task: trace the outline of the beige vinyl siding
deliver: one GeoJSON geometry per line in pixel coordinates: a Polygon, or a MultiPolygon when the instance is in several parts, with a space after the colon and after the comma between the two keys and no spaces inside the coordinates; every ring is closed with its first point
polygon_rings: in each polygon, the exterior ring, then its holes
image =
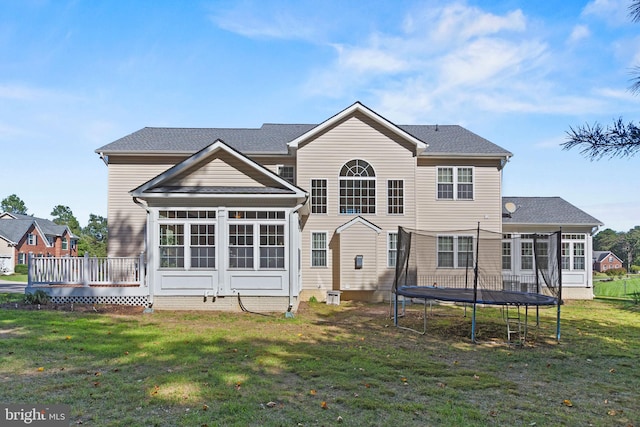
{"type": "Polygon", "coordinates": [[[377,249],[379,236],[377,232],[366,225],[358,223],[339,233],[340,243],[340,290],[375,290],[378,286],[378,256],[377,249]],[[363,256],[363,265],[361,269],[355,269],[355,258],[358,254],[363,256]]]}
{"type": "Polygon", "coordinates": [[[416,174],[419,184],[416,195],[416,204],[418,208],[417,219],[417,228],[424,230],[454,230],[475,228],[479,222],[482,229],[500,232],[502,219],[501,194],[501,173],[498,160],[476,159],[429,159],[419,158],[416,174]],[[441,166],[452,166],[473,167],[474,196],[473,200],[437,200],[437,168],[441,166]]]}
{"type": "Polygon", "coordinates": [[[275,181],[268,178],[262,173],[251,167],[237,158],[225,152],[220,152],[220,154],[209,162],[172,180],[166,184],[171,185],[198,186],[219,186],[242,187],[255,187],[272,186],[276,185],[275,181]]]}
{"type": "Polygon", "coordinates": [[[146,211],[141,207],[135,204],[129,192],[173,166],[184,158],[170,157],[163,157],[157,158],[136,156],[122,157],[110,156],[108,170],[108,225],[109,231],[108,256],[114,257],[119,256],[138,256],[144,249],[144,231],[146,220],[146,211]]]}
{"type": "Polygon", "coordinates": [[[1,237],[0,238],[0,255],[6,256],[10,256],[13,255],[15,249],[14,247],[9,245],[9,242],[1,237]]]}
{"type": "Polygon", "coordinates": [[[289,166],[293,166],[297,173],[296,158],[292,156],[268,156],[248,156],[253,160],[274,173],[278,174],[278,166],[283,165],[289,166]]]}
{"type": "MultiPolygon", "coordinates": [[[[363,116],[354,115],[300,146],[297,152],[297,185],[310,192],[312,179],[327,179],[327,214],[311,214],[303,224],[301,248],[302,254],[302,273],[303,289],[318,291],[338,289],[340,277],[340,245],[344,245],[344,241],[337,238],[334,230],[359,215],[349,214],[339,214],[339,171],[345,163],[353,159],[365,160],[374,168],[376,175],[376,213],[360,215],[383,230],[379,235],[371,231],[376,237],[376,265],[378,286],[383,289],[389,289],[393,279],[392,275],[393,269],[387,268],[387,231],[396,231],[399,225],[415,227],[415,207],[413,202],[415,191],[415,147],[363,116]],[[311,231],[324,231],[328,233],[329,248],[327,264],[327,268],[311,268],[311,231]],[[404,180],[404,215],[387,215],[387,179],[404,180]]],[[[348,268],[353,266],[353,259],[347,263],[348,268]]]]}

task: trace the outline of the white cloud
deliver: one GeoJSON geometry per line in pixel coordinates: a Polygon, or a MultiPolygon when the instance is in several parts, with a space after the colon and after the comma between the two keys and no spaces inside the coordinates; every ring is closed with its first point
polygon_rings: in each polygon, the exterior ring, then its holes
{"type": "Polygon", "coordinates": [[[259,8],[249,2],[241,2],[228,9],[217,9],[209,15],[209,19],[217,26],[228,31],[250,38],[293,39],[312,40],[317,36],[316,27],[310,24],[309,19],[295,14],[291,7],[279,7],[275,4],[262,3],[259,8]],[[258,11],[265,12],[261,15],[257,15],[258,11]]]}
{"type": "Polygon", "coordinates": [[[387,51],[377,47],[367,47],[363,48],[337,45],[335,47],[338,53],[338,60],[340,67],[352,70],[358,73],[363,73],[367,72],[376,73],[393,73],[400,72],[409,68],[409,64],[392,51],[387,51]]]}
{"type": "Polygon", "coordinates": [[[405,17],[402,34],[376,34],[363,38],[361,44],[336,46],[336,60],[331,64],[315,71],[306,86],[309,95],[330,94],[334,97],[348,97],[349,93],[366,90],[382,103],[382,108],[394,115],[394,120],[420,120],[444,113],[454,114],[461,109],[481,108],[499,112],[524,111],[558,111],[558,105],[572,105],[560,109],[565,112],[576,106],[574,102],[565,102],[555,95],[556,101],[551,107],[540,90],[550,90],[547,83],[540,84],[544,76],[554,65],[549,57],[549,47],[534,34],[527,34],[527,21],[520,9],[500,15],[487,13],[477,8],[456,4],[439,9],[433,8],[413,12],[405,17]]]}
{"type": "Polygon", "coordinates": [[[624,25],[630,23],[629,14],[629,0],[593,0],[586,5],[582,12],[582,16],[593,16],[602,20],[611,25],[624,25]]]}
{"type": "Polygon", "coordinates": [[[482,38],[468,44],[459,46],[458,49],[440,59],[441,84],[452,87],[466,85],[488,87],[505,84],[505,79],[521,73],[524,69],[529,68],[531,63],[535,63],[545,52],[546,47],[542,43],[525,41],[518,43],[514,43],[506,39],[492,38],[482,38]]]}
{"type": "Polygon", "coordinates": [[[460,42],[469,40],[473,38],[486,36],[499,33],[505,31],[511,31],[522,32],[526,27],[526,21],[522,12],[518,10],[509,13],[503,16],[499,16],[484,12],[477,8],[472,8],[459,4],[444,7],[441,14],[437,18],[438,21],[432,34],[433,40],[443,41],[447,42],[452,40],[460,42]]]}
{"type": "MultiPolygon", "coordinates": [[[[449,122],[483,114],[519,113],[577,115],[601,114],[624,97],[620,92],[572,87],[575,74],[562,42],[552,37],[560,31],[543,32],[538,28],[528,28],[526,16],[519,10],[507,12],[502,15],[488,13],[476,7],[455,4],[439,8],[431,7],[407,13],[400,33],[376,33],[353,45],[337,45],[335,61],[314,70],[305,86],[307,95],[328,95],[334,98],[363,98],[363,93],[374,101],[369,103],[386,112],[391,120],[406,123],[428,121],[443,117],[449,122]],[[570,84],[559,83],[569,78],[570,84]]],[[[570,39],[575,42],[591,36],[589,26],[574,24],[570,39]]]]}
{"type": "Polygon", "coordinates": [[[575,25],[569,37],[568,42],[572,44],[576,43],[589,37],[591,33],[587,25],[575,25]]]}

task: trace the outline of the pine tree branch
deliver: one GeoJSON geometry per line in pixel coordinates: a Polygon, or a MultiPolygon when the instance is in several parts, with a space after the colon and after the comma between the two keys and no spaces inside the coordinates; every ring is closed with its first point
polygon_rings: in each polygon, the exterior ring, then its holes
{"type": "Polygon", "coordinates": [[[582,155],[592,160],[598,160],[602,158],[630,157],[636,154],[640,149],[640,128],[631,122],[625,125],[620,117],[613,125],[604,128],[597,122],[592,126],[588,124],[575,128],[571,127],[567,134],[567,141],[561,144],[564,150],[569,150],[573,148],[579,148],[582,155]]]}

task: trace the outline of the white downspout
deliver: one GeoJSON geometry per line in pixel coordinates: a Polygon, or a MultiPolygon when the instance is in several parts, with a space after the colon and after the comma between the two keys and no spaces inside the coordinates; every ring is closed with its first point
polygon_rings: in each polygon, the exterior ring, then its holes
{"type": "MultiPolygon", "coordinates": [[[[144,248],[145,258],[148,259],[149,252],[148,251],[148,228],[150,215],[150,211],[146,205],[141,202],[138,198],[134,196],[132,201],[137,205],[143,208],[146,212],[147,216],[144,229],[144,248]]],[[[149,291],[149,308],[153,307],[154,300],[153,287],[153,283],[149,287],[149,272],[145,267],[145,272],[147,272],[147,283],[149,291]]]]}
{"type": "MultiPolygon", "coordinates": [[[[298,238],[297,239],[295,258],[296,271],[294,271],[292,277],[291,267],[289,270],[289,304],[287,309],[287,313],[291,313],[293,306],[293,277],[295,277],[296,282],[298,282],[299,272],[301,268],[301,261],[298,255],[300,251],[299,243],[300,243],[300,229],[299,215],[298,220],[296,225],[298,238]]],[[[291,219],[294,213],[298,213],[299,210],[307,203],[309,196],[308,194],[305,194],[305,201],[295,206],[291,212],[289,216],[289,226],[291,231],[291,219]]],[[[291,266],[291,259],[290,264],[291,266]]]]}

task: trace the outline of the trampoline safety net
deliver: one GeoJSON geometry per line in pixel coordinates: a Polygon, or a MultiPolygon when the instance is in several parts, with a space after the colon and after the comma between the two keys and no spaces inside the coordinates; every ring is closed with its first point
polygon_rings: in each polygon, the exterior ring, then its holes
{"type": "Polygon", "coordinates": [[[480,229],[445,231],[431,231],[415,230],[399,227],[398,232],[396,269],[393,291],[397,295],[493,304],[552,305],[561,297],[560,263],[562,262],[560,241],[561,231],[545,234],[503,234],[480,229]]]}

